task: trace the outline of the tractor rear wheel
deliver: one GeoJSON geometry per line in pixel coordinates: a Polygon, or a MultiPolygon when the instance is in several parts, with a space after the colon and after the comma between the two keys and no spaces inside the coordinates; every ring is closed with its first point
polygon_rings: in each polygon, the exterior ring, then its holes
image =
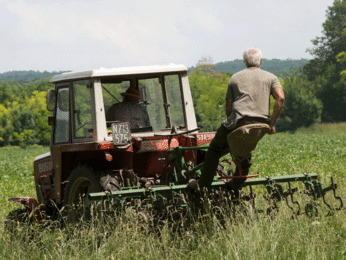
{"type": "Polygon", "coordinates": [[[100,192],[103,190],[100,184],[96,175],[94,174],[92,169],[86,166],[77,166],[72,172],[69,178],[65,189],[64,198],[64,204],[66,209],[67,217],[67,223],[74,223],[79,221],[83,219],[86,220],[91,220],[91,209],[94,204],[88,198],[89,193],[94,192],[100,192]]]}

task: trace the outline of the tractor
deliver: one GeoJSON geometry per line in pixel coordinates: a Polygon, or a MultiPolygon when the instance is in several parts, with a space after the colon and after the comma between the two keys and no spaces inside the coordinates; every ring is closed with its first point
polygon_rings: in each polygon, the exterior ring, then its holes
{"type": "MultiPolygon", "coordinates": [[[[53,113],[48,119],[51,130],[50,152],[36,157],[34,164],[34,171],[37,199],[29,197],[15,197],[8,200],[23,203],[32,221],[41,221],[47,216],[53,216],[64,212],[67,223],[72,223],[84,218],[90,218],[91,209],[97,202],[120,211],[135,203],[137,208],[149,207],[159,214],[166,212],[168,208],[186,208],[188,203],[186,194],[189,190],[189,180],[199,180],[208,143],[214,138],[215,132],[199,132],[196,119],[188,78],[188,69],[183,65],[170,64],[162,66],[144,66],[109,69],[101,68],[94,70],[64,73],[53,77],[50,81],[55,84],[55,89],[47,92],[47,109],[53,113]],[[125,96],[138,98],[127,101],[125,96]]],[[[313,199],[305,207],[306,214],[315,210],[314,200],[323,196],[331,189],[342,208],[342,199],[335,195],[337,185],[333,183],[324,190],[315,173],[273,177],[255,178],[259,175],[245,176],[232,176],[232,170],[225,171],[220,164],[212,184],[212,192],[219,199],[234,194],[227,184],[228,180],[234,178],[246,178],[240,188],[250,186],[249,200],[253,202],[255,197],[251,187],[255,185],[264,185],[267,190],[267,199],[275,202],[266,210],[270,212],[277,207],[277,202],[281,200],[291,198],[292,203],[296,204],[293,198],[296,188],[291,188],[291,182],[300,181],[304,183],[306,193],[313,199]],[[289,188],[284,191],[283,182],[288,183],[289,188]]],[[[254,149],[260,138],[251,141],[251,146],[241,149],[235,147],[231,153],[234,162],[254,149]]],[[[239,131],[229,139],[244,138],[249,131],[239,131]]],[[[263,125],[250,126],[250,130],[265,129],[263,125]]],[[[224,154],[230,153],[229,148],[224,154]]]]}

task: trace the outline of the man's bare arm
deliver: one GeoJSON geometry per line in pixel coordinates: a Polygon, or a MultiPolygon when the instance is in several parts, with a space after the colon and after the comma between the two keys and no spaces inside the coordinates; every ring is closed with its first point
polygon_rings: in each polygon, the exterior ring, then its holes
{"type": "Polygon", "coordinates": [[[227,117],[229,117],[232,111],[233,104],[233,100],[228,98],[226,100],[226,113],[227,117]]]}
{"type": "Polygon", "coordinates": [[[274,134],[275,132],[275,125],[276,121],[280,114],[283,108],[284,104],[284,98],[285,100],[283,89],[280,87],[278,87],[274,89],[272,94],[276,101],[275,102],[273,110],[273,115],[272,113],[270,124],[269,122],[270,129],[271,127],[271,132],[268,133],[270,134],[274,134]]]}

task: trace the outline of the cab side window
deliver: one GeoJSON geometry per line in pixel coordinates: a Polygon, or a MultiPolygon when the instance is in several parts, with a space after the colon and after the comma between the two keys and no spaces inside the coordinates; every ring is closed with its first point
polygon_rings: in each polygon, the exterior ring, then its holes
{"type": "Polygon", "coordinates": [[[59,88],[58,91],[57,98],[56,119],[54,135],[54,143],[58,144],[61,143],[65,143],[69,142],[70,137],[69,130],[70,126],[69,113],[69,89],[70,88],[67,87],[63,88],[59,88]]]}

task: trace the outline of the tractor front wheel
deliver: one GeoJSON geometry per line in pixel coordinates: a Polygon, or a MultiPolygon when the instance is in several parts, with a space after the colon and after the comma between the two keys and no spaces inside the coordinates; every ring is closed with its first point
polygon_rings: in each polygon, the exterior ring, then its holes
{"type": "Polygon", "coordinates": [[[92,169],[86,166],[79,166],[73,170],[69,178],[65,189],[64,198],[64,205],[66,209],[67,217],[67,223],[73,223],[77,222],[81,220],[91,220],[91,209],[94,204],[88,199],[89,193],[94,192],[101,192],[102,188],[98,181],[97,176],[93,173],[92,169]]]}

